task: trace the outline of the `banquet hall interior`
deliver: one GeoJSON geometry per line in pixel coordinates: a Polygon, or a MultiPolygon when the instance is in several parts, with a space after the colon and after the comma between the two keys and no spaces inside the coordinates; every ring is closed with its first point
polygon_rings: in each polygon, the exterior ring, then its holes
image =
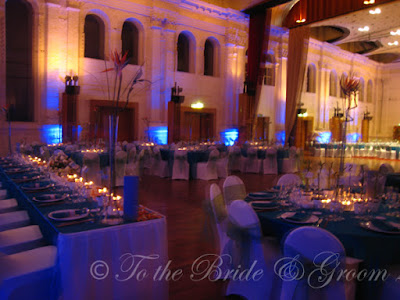
{"type": "Polygon", "coordinates": [[[0,6],[0,226],[0,299],[66,300],[73,299],[169,299],[173,300],[266,299],[296,300],[323,299],[400,299],[400,173],[400,0],[111,0],[3,0],[0,6]]]}

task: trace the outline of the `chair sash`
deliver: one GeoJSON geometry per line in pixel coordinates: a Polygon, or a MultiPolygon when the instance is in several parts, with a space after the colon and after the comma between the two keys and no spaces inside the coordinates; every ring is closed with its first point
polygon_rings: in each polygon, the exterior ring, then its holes
{"type": "Polygon", "coordinates": [[[246,190],[244,184],[235,184],[237,185],[233,185],[224,187],[224,196],[227,202],[228,203],[229,203],[235,200],[244,200],[247,194],[246,195],[246,190]]]}
{"type": "Polygon", "coordinates": [[[268,163],[268,166],[273,170],[275,170],[277,167],[277,150],[275,149],[267,149],[266,152],[266,159],[268,163]]]}

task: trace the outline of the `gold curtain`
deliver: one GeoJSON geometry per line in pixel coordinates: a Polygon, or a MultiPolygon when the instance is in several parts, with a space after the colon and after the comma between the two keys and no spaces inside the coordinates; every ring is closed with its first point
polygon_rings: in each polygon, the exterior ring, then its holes
{"type": "Polygon", "coordinates": [[[296,117],[297,105],[300,101],[301,95],[305,74],[307,59],[308,47],[310,32],[309,26],[303,26],[295,28],[289,30],[289,44],[287,70],[287,84],[286,105],[285,128],[286,135],[285,144],[288,144],[288,142],[295,125],[296,117]]]}

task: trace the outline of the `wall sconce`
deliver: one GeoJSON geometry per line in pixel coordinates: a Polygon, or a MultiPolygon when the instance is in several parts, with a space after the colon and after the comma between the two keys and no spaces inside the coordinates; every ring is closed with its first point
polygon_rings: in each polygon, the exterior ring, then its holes
{"type": "Polygon", "coordinates": [[[76,75],[72,76],[66,75],[65,78],[65,93],[68,94],[72,94],[74,95],[79,94],[80,90],[80,86],[76,85],[78,84],[78,76],[76,75]]]}
{"type": "Polygon", "coordinates": [[[366,5],[371,5],[375,3],[375,0],[369,0],[362,2],[366,5]]]}
{"type": "Polygon", "coordinates": [[[303,23],[307,20],[304,18],[296,20],[296,23],[303,23]]]}
{"type": "Polygon", "coordinates": [[[204,104],[202,102],[198,101],[199,102],[192,103],[191,106],[192,109],[202,109],[204,108],[204,104]]]}
{"type": "Polygon", "coordinates": [[[297,116],[300,117],[306,117],[308,116],[307,109],[302,108],[298,108],[300,109],[297,109],[297,116]]]}

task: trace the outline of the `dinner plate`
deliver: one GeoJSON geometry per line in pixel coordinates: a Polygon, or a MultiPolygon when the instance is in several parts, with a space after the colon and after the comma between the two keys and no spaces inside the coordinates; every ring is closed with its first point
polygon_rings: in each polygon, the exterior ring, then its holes
{"type": "Polygon", "coordinates": [[[279,205],[271,201],[254,201],[252,202],[251,203],[252,207],[257,210],[274,210],[280,207],[279,206],[279,205]]]}
{"type": "Polygon", "coordinates": [[[54,186],[54,184],[50,182],[37,182],[33,183],[28,183],[23,185],[22,188],[23,190],[30,191],[39,191],[47,189],[53,186],[54,186]]]}
{"type": "Polygon", "coordinates": [[[64,200],[69,196],[65,194],[42,194],[44,195],[37,196],[32,198],[32,200],[38,202],[43,203],[47,203],[56,202],[64,200]]]}
{"type": "Polygon", "coordinates": [[[28,174],[30,175],[26,175],[18,178],[11,178],[14,182],[18,183],[22,183],[32,181],[39,179],[40,179],[40,174],[28,174]]]}
{"type": "Polygon", "coordinates": [[[259,200],[271,200],[276,198],[276,195],[271,193],[261,192],[257,192],[253,193],[249,193],[247,197],[250,199],[259,200]]]}
{"type": "MultiPolygon", "coordinates": [[[[400,234],[400,230],[398,232],[394,231],[387,231],[379,228],[375,226],[370,222],[360,222],[360,226],[363,228],[376,232],[382,233],[395,235],[399,235],[400,234]]],[[[400,225],[399,223],[392,222],[388,221],[387,223],[388,223],[393,226],[400,229],[400,225]]]]}
{"type": "Polygon", "coordinates": [[[48,214],[48,217],[56,221],[70,221],[77,220],[85,218],[89,215],[89,210],[87,209],[65,209],[67,210],[62,210],[54,211],[48,214]]]}
{"type": "Polygon", "coordinates": [[[27,172],[30,170],[27,168],[9,168],[4,171],[8,174],[15,174],[27,172]]]}
{"type": "Polygon", "coordinates": [[[316,223],[319,219],[319,217],[315,215],[310,215],[310,216],[307,220],[303,221],[297,221],[289,219],[288,219],[296,214],[296,212],[286,212],[281,215],[280,218],[288,222],[298,224],[311,224],[316,223]]]}

